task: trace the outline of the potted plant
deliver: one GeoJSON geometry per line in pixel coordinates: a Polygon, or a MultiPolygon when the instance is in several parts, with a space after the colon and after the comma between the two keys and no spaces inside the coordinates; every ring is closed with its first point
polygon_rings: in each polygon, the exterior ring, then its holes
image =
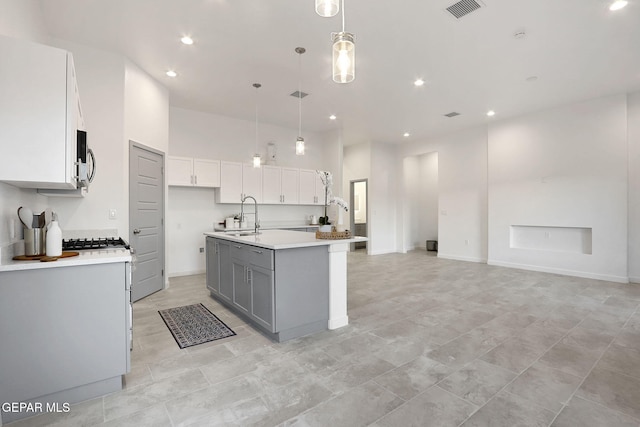
{"type": "Polygon", "coordinates": [[[348,204],[342,198],[332,195],[332,176],[331,172],[323,171],[316,171],[320,178],[323,184],[325,191],[324,211],[324,215],[319,218],[320,231],[331,231],[331,223],[327,213],[327,209],[330,204],[334,204],[338,206],[348,212],[348,204]]]}

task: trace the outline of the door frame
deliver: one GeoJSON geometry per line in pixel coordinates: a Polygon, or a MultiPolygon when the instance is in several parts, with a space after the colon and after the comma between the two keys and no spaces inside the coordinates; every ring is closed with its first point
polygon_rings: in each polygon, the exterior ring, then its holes
{"type": "Polygon", "coordinates": [[[162,290],[166,289],[167,285],[166,262],[166,227],[165,223],[166,213],[166,175],[165,170],[166,157],[164,152],[129,139],[129,147],[128,154],[129,158],[128,177],[128,202],[129,206],[128,211],[128,241],[131,242],[133,237],[133,229],[132,222],[133,210],[131,204],[131,186],[133,181],[131,174],[131,153],[133,147],[161,156],[162,167],[161,180],[162,180],[161,205],[162,214],[161,223],[161,233],[162,233],[160,246],[162,249],[160,263],[162,271],[162,290]]]}
{"type": "MultiPolygon", "coordinates": [[[[354,205],[355,199],[354,188],[356,183],[364,182],[366,186],[366,205],[365,203],[366,209],[367,239],[368,237],[370,239],[369,220],[369,191],[368,178],[350,180],[349,195],[349,202],[351,207],[349,217],[350,228],[355,236],[355,212],[354,205]]],[[[368,254],[370,246],[369,244],[370,240],[365,242],[365,246],[368,254]]],[[[355,243],[350,243],[350,250],[353,251],[355,250],[355,243]]]]}

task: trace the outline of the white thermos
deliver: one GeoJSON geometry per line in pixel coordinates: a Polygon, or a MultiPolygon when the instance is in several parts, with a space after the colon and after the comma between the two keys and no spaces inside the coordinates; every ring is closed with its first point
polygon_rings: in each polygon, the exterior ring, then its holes
{"type": "Polygon", "coordinates": [[[46,256],[49,256],[53,257],[62,255],[62,233],[57,220],[57,215],[53,212],[53,218],[49,225],[47,229],[46,238],[46,256]]]}

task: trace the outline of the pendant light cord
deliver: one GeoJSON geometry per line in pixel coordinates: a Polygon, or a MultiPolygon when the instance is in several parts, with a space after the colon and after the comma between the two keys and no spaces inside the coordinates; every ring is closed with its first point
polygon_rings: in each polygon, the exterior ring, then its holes
{"type": "Polygon", "coordinates": [[[301,137],[302,136],[301,127],[301,102],[302,98],[301,85],[301,74],[302,76],[301,67],[301,60],[302,52],[299,52],[299,84],[298,88],[299,106],[299,135],[297,136],[301,137]]]}
{"type": "Polygon", "coordinates": [[[341,0],[342,18],[342,31],[344,34],[345,30],[345,19],[344,0],[341,0]]]}
{"type": "Polygon", "coordinates": [[[258,151],[258,90],[261,86],[261,84],[259,83],[254,83],[253,86],[256,89],[255,94],[255,143],[256,155],[258,151]]]}

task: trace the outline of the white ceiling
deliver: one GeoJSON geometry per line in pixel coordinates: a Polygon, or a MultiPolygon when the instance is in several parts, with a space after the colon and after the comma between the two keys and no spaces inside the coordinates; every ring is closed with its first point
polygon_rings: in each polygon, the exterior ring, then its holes
{"type": "Polygon", "coordinates": [[[346,30],[356,34],[356,78],[353,83],[341,85],[331,82],[331,33],[341,29],[341,17],[322,18],[315,14],[313,0],[42,0],[44,18],[52,36],[123,54],[169,88],[172,106],[255,120],[256,91],[251,85],[258,81],[264,86],[258,91],[259,121],[296,129],[298,125],[298,99],[288,95],[297,90],[300,78],[302,91],[311,94],[302,100],[302,126],[304,130],[322,132],[343,127],[345,143],[412,141],[515,115],[590,98],[640,89],[640,0],[630,0],[628,7],[616,12],[608,11],[610,0],[483,0],[485,7],[457,20],[444,10],[457,0],[345,0],[346,30]],[[195,44],[187,47],[178,40],[185,34],[193,36],[195,44]],[[308,49],[301,59],[301,74],[296,46],[308,49]],[[163,73],[172,68],[180,75],[172,80],[163,73]],[[420,76],[427,84],[416,88],[412,82],[420,76]],[[498,114],[491,120],[484,114],[491,108],[498,114]],[[450,119],[442,115],[454,111],[462,114],[450,119]],[[526,35],[517,39],[514,34],[523,30],[526,35]],[[335,122],[328,119],[330,113],[339,116],[335,122]],[[405,131],[412,133],[409,138],[402,137],[405,131]],[[526,79],[536,75],[534,83],[526,79]]]}

